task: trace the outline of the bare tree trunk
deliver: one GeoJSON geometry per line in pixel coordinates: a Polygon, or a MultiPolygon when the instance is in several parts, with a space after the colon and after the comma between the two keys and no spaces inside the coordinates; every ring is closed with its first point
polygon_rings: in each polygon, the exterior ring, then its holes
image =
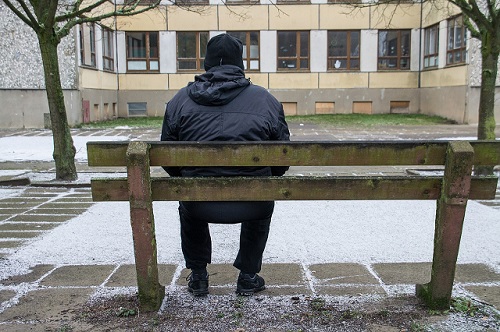
{"type": "MultiPolygon", "coordinates": [[[[496,81],[498,66],[499,53],[496,49],[496,45],[492,45],[492,43],[496,43],[492,37],[488,38],[485,36],[482,41],[481,51],[482,55],[482,68],[479,110],[478,131],[478,140],[493,140],[496,138],[495,133],[496,123],[494,113],[494,106],[496,85],[496,81]]],[[[493,174],[493,166],[480,166],[475,168],[474,173],[477,175],[489,175],[493,174]]]]}
{"type": "Polygon", "coordinates": [[[38,37],[45,76],[45,83],[49,107],[54,146],[53,157],[55,161],[56,171],[56,179],[61,180],[73,181],[77,179],[77,173],[75,163],[75,159],[76,149],[75,149],[68,124],[63,92],[60,77],[57,50],[59,40],[50,31],[43,31],[39,32],[38,37]]]}
{"type": "Polygon", "coordinates": [[[498,66],[498,62],[499,56],[498,52],[492,52],[489,47],[486,45],[482,47],[482,81],[480,95],[478,130],[478,140],[486,140],[484,139],[495,140],[495,130],[496,126],[494,114],[495,89],[498,66]]]}

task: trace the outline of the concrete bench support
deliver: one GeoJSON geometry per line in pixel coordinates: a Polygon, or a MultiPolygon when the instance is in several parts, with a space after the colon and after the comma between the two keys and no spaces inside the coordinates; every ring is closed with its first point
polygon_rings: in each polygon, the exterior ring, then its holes
{"type": "Polygon", "coordinates": [[[165,288],[159,282],[157,263],[157,250],[155,234],[155,227],[151,191],[149,151],[149,145],[144,142],[131,142],[126,152],[127,160],[127,172],[131,222],[133,236],[135,260],[140,307],[144,311],[152,311],[156,310],[161,306],[165,293],[165,288]]]}
{"type": "Polygon", "coordinates": [[[456,265],[463,225],[471,184],[471,176],[474,153],[472,146],[467,142],[450,142],[447,150],[444,176],[440,196],[437,202],[435,229],[433,262],[430,282],[424,285],[416,285],[417,295],[424,299],[428,306],[432,309],[442,310],[449,309],[450,305],[456,265]]]}

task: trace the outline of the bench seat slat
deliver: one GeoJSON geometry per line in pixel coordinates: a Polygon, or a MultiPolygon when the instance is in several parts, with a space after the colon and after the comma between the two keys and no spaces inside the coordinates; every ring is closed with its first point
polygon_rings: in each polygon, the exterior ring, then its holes
{"type": "MultiPolygon", "coordinates": [[[[383,177],[276,177],[265,178],[255,177],[208,178],[173,178],[165,177],[152,179],[152,197],[154,201],[176,201],[181,200],[204,201],[211,200],[232,201],[255,200],[255,192],[259,193],[259,200],[405,200],[409,199],[426,200],[437,200],[441,187],[441,177],[437,176],[421,177],[390,177],[383,177]]],[[[94,201],[128,201],[127,179],[92,179],[92,193],[94,201]]],[[[493,177],[472,178],[470,199],[494,199],[496,190],[497,179],[493,177]]]]}

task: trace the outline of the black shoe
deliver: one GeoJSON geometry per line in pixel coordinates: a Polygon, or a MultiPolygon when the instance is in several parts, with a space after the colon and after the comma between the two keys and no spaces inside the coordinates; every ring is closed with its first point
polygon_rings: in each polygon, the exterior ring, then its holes
{"type": "Polygon", "coordinates": [[[253,295],[255,293],[261,291],[265,289],[265,283],[264,279],[260,276],[256,274],[251,275],[251,274],[242,273],[240,272],[237,283],[237,288],[236,293],[240,295],[247,296],[253,295]]]}
{"type": "Polygon", "coordinates": [[[188,291],[192,293],[195,296],[203,296],[209,294],[208,287],[209,281],[208,283],[209,276],[207,270],[195,271],[193,269],[186,279],[188,282],[188,291]]]}

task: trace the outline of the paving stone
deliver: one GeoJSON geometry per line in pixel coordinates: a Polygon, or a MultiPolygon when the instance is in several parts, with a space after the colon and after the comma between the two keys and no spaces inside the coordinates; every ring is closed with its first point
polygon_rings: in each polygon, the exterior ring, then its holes
{"type": "Polygon", "coordinates": [[[30,271],[25,274],[12,276],[0,281],[1,284],[6,286],[15,285],[23,283],[31,283],[36,281],[44,275],[53,269],[54,267],[53,265],[49,265],[41,264],[42,265],[37,265],[31,268],[30,271]]]}
{"type": "Polygon", "coordinates": [[[8,214],[10,215],[23,214],[33,209],[28,207],[26,208],[1,208],[1,209],[2,214],[8,214]]]}
{"type": "Polygon", "coordinates": [[[320,295],[343,296],[356,296],[369,294],[378,295],[385,294],[384,289],[379,285],[374,284],[372,285],[339,285],[315,286],[316,294],[320,295]]]}
{"type": "Polygon", "coordinates": [[[114,265],[73,265],[69,266],[65,266],[58,268],[55,270],[41,281],[41,285],[46,286],[81,286],[79,287],[88,286],[98,286],[104,283],[104,282],[112,272],[115,267],[114,265]]]}
{"type": "Polygon", "coordinates": [[[18,215],[13,217],[8,221],[17,222],[56,222],[54,223],[65,222],[75,217],[72,215],[62,215],[64,214],[56,215],[46,215],[28,214],[24,214],[22,215],[18,215]]]}
{"type": "Polygon", "coordinates": [[[94,204],[90,203],[69,203],[63,202],[59,203],[53,202],[52,202],[40,205],[37,209],[53,209],[55,213],[61,209],[87,209],[94,204]]]}
{"type": "Polygon", "coordinates": [[[13,197],[1,199],[0,202],[4,204],[17,204],[28,203],[41,204],[45,202],[49,201],[49,198],[36,197],[26,196],[28,197],[20,196],[16,196],[18,197],[13,197]]]}
{"type": "Polygon", "coordinates": [[[45,209],[38,208],[31,210],[30,213],[35,214],[56,215],[60,215],[58,214],[65,215],[79,215],[85,212],[87,210],[85,209],[63,209],[65,208],[59,209],[45,209]]]}
{"type": "Polygon", "coordinates": [[[329,263],[325,264],[316,264],[309,267],[310,272],[316,279],[316,283],[319,285],[354,284],[378,284],[378,282],[363,265],[352,263],[329,263]]]}
{"type": "Polygon", "coordinates": [[[57,226],[57,224],[53,224],[45,223],[46,224],[38,223],[31,223],[23,222],[11,223],[10,222],[6,223],[0,224],[0,231],[43,231],[52,229],[57,226]]]}
{"type": "Polygon", "coordinates": [[[51,201],[57,203],[62,202],[67,203],[65,202],[71,203],[69,202],[87,203],[91,203],[93,202],[92,197],[87,195],[83,196],[77,196],[69,195],[62,198],[51,201]]]}
{"type": "MultiPolygon", "coordinates": [[[[109,279],[105,286],[110,287],[124,287],[137,286],[136,270],[135,265],[121,265],[112,275],[109,279]]],[[[159,280],[160,284],[164,285],[168,285],[172,282],[173,276],[176,270],[176,265],[170,265],[160,264],[158,266],[159,280]]]]}
{"type": "Polygon", "coordinates": [[[428,262],[420,262],[418,263],[381,263],[373,264],[372,268],[385,284],[389,285],[400,284],[424,284],[430,281],[432,263],[428,262]]]}
{"type": "Polygon", "coordinates": [[[16,292],[11,290],[0,290],[0,303],[7,301],[13,298],[16,294],[16,292]]]}
{"type": "Polygon", "coordinates": [[[479,298],[483,301],[496,307],[497,310],[500,310],[500,286],[490,286],[482,285],[480,286],[467,286],[464,288],[475,294],[479,298]]]}
{"type": "MultiPolygon", "coordinates": [[[[75,315],[79,313],[79,310],[86,302],[94,290],[91,288],[74,288],[69,291],[66,289],[59,289],[46,289],[31,291],[21,298],[17,305],[8,308],[1,314],[0,318],[2,322],[9,321],[13,321],[30,324],[34,321],[40,321],[44,322],[51,321],[70,321],[75,315]]],[[[30,330],[29,325],[21,324],[19,331],[30,330]]]]}
{"type": "Polygon", "coordinates": [[[41,204],[41,202],[39,202],[28,200],[30,201],[27,200],[20,202],[10,202],[0,201],[0,210],[2,210],[5,208],[29,208],[34,207],[41,204]]]}
{"type": "Polygon", "coordinates": [[[500,281],[500,274],[493,271],[487,265],[483,264],[458,264],[456,269],[455,278],[456,282],[494,282],[500,281]]]}
{"type": "Polygon", "coordinates": [[[0,241],[0,249],[9,249],[18,247],[22,245],[23,243],[23,241],[0,241]]]}
{"type": "Polygon", "coordinates": [[[42,232],[26,232],[6,231],[2,231],[4,232],[0,232],[0,239],[14,238],[18,238],[27,239],[36,237],[42,234],[42,232]]]}

